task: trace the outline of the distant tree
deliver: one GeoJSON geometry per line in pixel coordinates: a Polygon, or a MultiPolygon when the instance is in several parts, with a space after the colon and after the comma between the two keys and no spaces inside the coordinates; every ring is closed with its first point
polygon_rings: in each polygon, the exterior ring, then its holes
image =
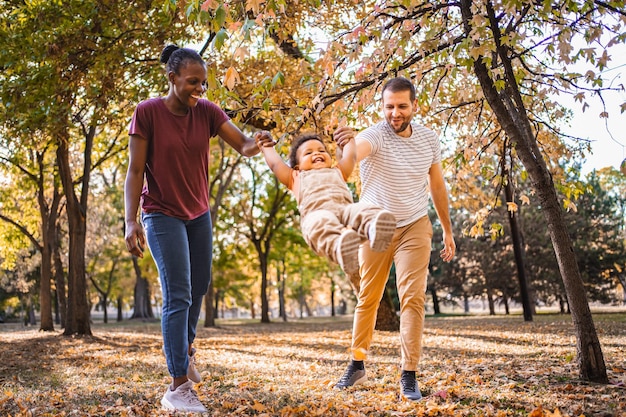
{"type": "Polygon", "coordinates": [[[167,35],[176,40],[181,33],[180,26],[175,24],[175,15],[160,7],[154,8],[151,2],[113,1],[104,5],[96,1],[68,2],[8,3],[0,17],[0,67],[4,68],[0,81],[4,117],[4,124],[12,129],[17,147],[33,136],[52,144],[65,199],[69,242],[68,248],[67,303],[65,334],[91,334],[85,270],[85,246],[91,173],[110,157],[123,150],[126,142],[119,139],[125,130],[133,104],[130,100],[155,90],[154,77],[161,69],[156,58],[167,35]]]}

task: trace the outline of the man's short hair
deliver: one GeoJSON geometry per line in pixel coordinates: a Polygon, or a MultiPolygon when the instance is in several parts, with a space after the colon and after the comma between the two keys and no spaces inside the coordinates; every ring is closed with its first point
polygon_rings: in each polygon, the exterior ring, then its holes
{"type": "Polygon", "coordinates": [[[410,100],[413,102],[416,98],[416,90],[412,82],[408,79],[404,77],[397,77],[390,79],[383,85],[382,92],[383,93],[388,90],[394,93],[404,91],[410,91],[410,100]]]}

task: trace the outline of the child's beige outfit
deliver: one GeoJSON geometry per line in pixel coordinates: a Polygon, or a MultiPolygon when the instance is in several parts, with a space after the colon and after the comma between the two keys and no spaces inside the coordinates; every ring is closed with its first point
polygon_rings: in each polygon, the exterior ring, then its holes
{"type": "MultiPolygon", "coordinates": [[[[338,167],[302,171],[294,170],[291,190],[294,194],[297,201],[301,217],[301,228],[303,236],[308,245],[318,254],[340,264],[345,270],[344,263],[349,262],[358,269],[358,258],[353,260],[341,259],[341,251],[342,239],[347,239],[346,228],[353,229],[358,235],[358,239],[354,236],[350,244],[359,244],[369,238],[372,242],[374,237],[370,235],[370,224],[375,225],[374,233],[392,235],[395,228],[395,219],[391,213],[371,204],[363,202],[354,202],[350,191],[338,167]]],[[[387,246],[390,239],[380,245],[387,246]]],[[[345,271],[351,273],[356,271],[345,271]]]]}

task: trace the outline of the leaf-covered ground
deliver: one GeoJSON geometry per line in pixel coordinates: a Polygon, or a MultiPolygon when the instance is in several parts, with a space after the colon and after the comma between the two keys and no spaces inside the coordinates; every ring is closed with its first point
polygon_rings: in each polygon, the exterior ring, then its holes
{"type": "MultiPolygon", "coordinates": [[[[350,317],[313,319],[261,325],[257,322],[221,321],[216,328],[200,328],[196,343],[198,364],[206,379],[195,388],[213,416],[626,416],[626,314],[596,314],[594,319],[602,345],[611,385],[588,384],[579,380],[575,354],[575,339],[570,316],[540,315],[528,324],[519,316],[427,318],[422,361],[418,379],[425,398],[419,402],[404,401],[399,394],[399,334],[392,332],[376,332],[367,369],[369,381],[363,385],[344,391],[331,388],[341,375],[347,363],[351,324],[350,317]]],[[[94,337],[68,338],[58,332],[48,333],[22,329],[7,331],[7,325],[0,325],[0,416],[165,416],[170,414],[160,410],[160,399],[169,381],[162,356],[158,323],[125,322],[121,324],[93,325],[94,337]]]]}

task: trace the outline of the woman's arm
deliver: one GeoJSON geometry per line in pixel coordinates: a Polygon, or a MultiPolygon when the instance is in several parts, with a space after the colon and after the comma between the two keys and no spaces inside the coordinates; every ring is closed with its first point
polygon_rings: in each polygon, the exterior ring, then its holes
{"type": "MultiPolygon", "coordinates": [[[[247,136],[235,125],[230,120],[223,123],[218,129],[218,135],[240,154],[244,156],[250,157],[258,154],[260,150],[255,141],[255,138],[251,138],[247,136]]],[[[271,134],[267,131],[256,132],[255,137],[259,135],[267,140],[271,140],[271,134]]]]}
{"type": "Polygon", "coordinates": [[[141,192],[143,186],[144,174],[148,151],[148,140],[136,135],[131,135],[129,142],[129,163],[124,188],[125,216],[125,240],[127,248],[131,254],[139,257],[143,257],[143,250],[146,245],[146,238],[141,224],[137,221],[137,217],[141,192]]]}

